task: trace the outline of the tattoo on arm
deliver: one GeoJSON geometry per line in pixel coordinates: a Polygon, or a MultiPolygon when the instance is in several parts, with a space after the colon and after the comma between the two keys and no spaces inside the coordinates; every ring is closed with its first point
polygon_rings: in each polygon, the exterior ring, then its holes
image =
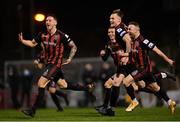
{"type": "Polygon", "coordinates": [[[73,41],[72,40],[69,44],[69,45],[71,48],[70,54],[69,55],[69,59],[71,59],[71,61],[74,56],[77,50],[77,47],[73,41]]]}

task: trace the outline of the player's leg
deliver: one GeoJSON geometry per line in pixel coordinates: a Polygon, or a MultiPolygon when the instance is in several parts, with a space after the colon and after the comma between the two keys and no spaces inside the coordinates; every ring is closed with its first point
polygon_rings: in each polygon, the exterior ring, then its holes
{"type": "Polygon", "coordinates": [[[43,100],[44,98],[45,91],[45,87],[48,81],[48,79],[42,76],[41,77],[38,82],[38,94],[36,98],[35,102],[32,107],[33,108],[22,110],[22,111],[24,114],[29,116],[34,117],[36,110],[43,100]]]}
{"type": "Polygon", "coordinates": [[[112,78],[113,82],[112,80],[112,86],[113,84],[112,89],[110,100],[110,107],[109,107],[106,109],[99,111],[99,113],[103,114],[101,115],[115,116],[115,108],[116,108],[119,95],[119,90],[120,84],[121,84],[124,77],[126,77],[122,74],[115,74],[112,78]]]}
{"type": "Polygon", "coordinates": [[[67,106],[69,105],[69,102],[67,94],[61,91],[56,89],[55,94],[61,97],[63,97],[63,99],[64,99],[67,106]]]}
{"type": "Polygon", "coordinates": [[[167,103],[168,104],[172,114],[176,113],[175,112],[176,106],[176,102],[174,100],[170,99],[168,95],[167,96],[167,92],[162,89],[156,82],[154,82],[150,84],[149,83],[148,88],[154,91],[155,93],[156,91],[156,95],[157,94],[163,98],[167,103]]]}
{"type": "Polygon", "coordinates": [[[169,79],[173,79],[171,80],[176,81],[176,76],[174,74],[167,72],[162,71],[164,72],[159,72],[154,74],[153,76],[155,81],[157,81],[157,82],[161,80],[162,79],[167,79],[165,78],[169,79]]]}
{"type": "Polygon", "coordinates": [[[41,76],[38,81],[38,94],[34,103],[31,109],[22,110],[22,112],[26,115],[33,117],[34,117],[36,110],[40,105],[42,102],[44,98],[45,93],[45,89],[46,85],[50,82],[50,80],[55,78],[56,77],[57,77],[59,71],[58,69],[55,65],[51,64],[49,65],[43,69],[42,75],[41,76]]]}
{"type": "Polygon", "coordinates": [[[104,91],[104,95],[103,104],[94,108],[98,111],[101,109],[107,108],[108,107],[111,95],[111,93],[113,78],[115,76],[113,76],[107,80],[104,84],[105,90],[104,91]]]}
{"type": "Polygon", "coordinates": [[[66,80],[61,78],[61,79],[58,80],[57,83],[58,84],[60,88],[65,89],[73,90],[78,91],[87,91],[89,94],[91,100],[94,101],[96,100],[96,97],[93,93],[93,91],[95,87],[95,83],[93,82],[91,82],[91,83],[87,85],[76,83],[67,82],[66,80]]]}
{"type": "Polygon", "coordinates": [[[131,98],[132,101],[126,109],[125,111],[129,112],[134,110],[132,109],[136,109],[134,108],[136,107],[140,104],[139,103],[136,98],[135,95],[134,90],[137,90],[138,88],[138,87],[134,82],[134,77],[133,79],[132,75],[129,74],[128,76],[123,79],[123,83],[125,86],[126,90],[128,94],[131,98]]]}
{"type": "Polygon", "coordinates": [[[68,82],[64,79],[60,79],[57,81],[57,85],[58,84],[60,88],[65,89],[73,90],[78,91],[88,91],[93,88],[95,87],[94,84],[83,85],[83,84],[76,83],[68,82]]]}
{"type": "Polygon", "coordinates": [[[51,81],[48,85],[48,90],[52,99],[55,104],[57,108],[57,111],[63,111],[63,108],[59,102],[59,100],[56,94],[55,95],[56,91],[56,86],[55,82],[51,81]]]}

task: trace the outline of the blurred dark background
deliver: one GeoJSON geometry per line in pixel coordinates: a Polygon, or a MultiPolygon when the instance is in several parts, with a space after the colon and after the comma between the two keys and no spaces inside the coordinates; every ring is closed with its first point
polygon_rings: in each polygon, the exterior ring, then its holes
{"type": "Polygon", "coordinates": [[[1,36],[0,52],[1,58],[0,62],[1,66],[1,75],[3,71],[3,66],[5,61],[14,60],[27,60],[32,59],[36,56],[36,51],[24,46],[18,42],[18,33],[23,31],[25,39],[31,39],[44,27],[44,23],[36,22],[33,17],[36,13],[40,12],[45,14],[50,13],[54,13],[57,15],[59,24],[58,23],[58,28],[69,35],[74,40],[78,47],[78,51],[76,57],[96,57],[99,55],[99,51],[103,48],[105,41],[107,38],[106,33],[108,25],[109,17],[110,13],[115,9],[120,8],[125,14],[124,18],[124,22],[127,24],[129,21],[134,20],[140,23],[141,27],[142,33],[155,43],[159,47],[163,50],[170,56],[178,60],[180,41],[179,37],[180,31],[180,0],[158,0],[154,1],[150,0],[115,0],[107,2],[97,1],[92,0],[90,1],[82,1],[44,0],[7,0],[2,2],[0,8],[2,13],[0,21],[1,23],[1,36]]]}

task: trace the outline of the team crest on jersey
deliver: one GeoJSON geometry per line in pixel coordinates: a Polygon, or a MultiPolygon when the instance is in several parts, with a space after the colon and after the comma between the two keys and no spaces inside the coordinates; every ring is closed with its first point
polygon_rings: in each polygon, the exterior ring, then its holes
{"type": "Polygon", "coordinates": [[[122,28],[118,28],[117,31],[119,34],[122,30],[122,28]]]}
{"type": "Polygon", "coordinates": [[[149,42],[150,41],[146,39],[142,42],[145,44],[148,44],[149,42]]]}
{"type": "Polygon", "coordinates": [[[46,45],[51,45],[56,46],[56,43],[54,42],[44,42],[46,41],[42,42],[46,45]]]}

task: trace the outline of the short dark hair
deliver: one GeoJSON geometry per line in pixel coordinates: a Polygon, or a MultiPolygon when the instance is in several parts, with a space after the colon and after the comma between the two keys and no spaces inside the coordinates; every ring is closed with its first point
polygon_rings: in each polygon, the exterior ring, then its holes
{"type": "Polygon", "coordinates": [[[57,21],[57,16],[56,15],[52,13],[48,13],[47,16],[48,18],[49,16],[52,17],[57,21]]]}
{"type": "Polygon", "coordinates": [[[108,29],[116,29],[113,27],[109,26],[108,29]]]}
{"type": "Polygon", "coordinates": [[[127,24],[130,25],[134,25],[138,27],[140,27],[139,23],[135,21],[131,21],[127,24]]]}
{"type": "Polygon", "coordinates": [[[113,10],[112,14],[116,14],[120,17],[123,18],[124,15],[122,11],[120,10],[122,9],[117,9],[113,10]]]}

